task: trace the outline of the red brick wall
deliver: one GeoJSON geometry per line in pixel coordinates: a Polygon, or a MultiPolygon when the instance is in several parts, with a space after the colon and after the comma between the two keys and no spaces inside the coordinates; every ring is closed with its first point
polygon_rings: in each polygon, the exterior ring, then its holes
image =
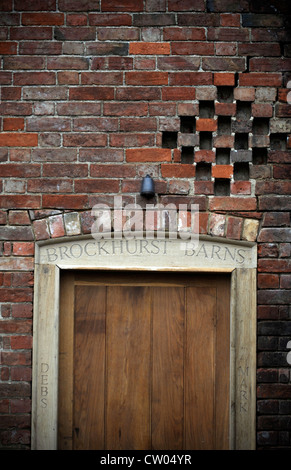
{"type": "Polygon", "coordinates": [[[30,448],[33,269],[34,241],[90,232],[91,221],[90,209],[98,202],[112,204],[114,195],[121,194],[126,202],[145,203],[139,195],[141,177],[148,173],[155,178],[158,203],[198,203],[200,207],[200,232],[237,239],[258,240],[258,321],[257,448],[291,448],[291,400],[290,367],[287,361],[287,343],[291,338],[290,305],[290,162],[291,106],[286,99],[291,85],[291,32],[288,0],[75,0],[1,0],[0,33],[1,132],[0,137],[0,238],[1,242],[0,303],[1,311],[0,448],[30,448]]]}

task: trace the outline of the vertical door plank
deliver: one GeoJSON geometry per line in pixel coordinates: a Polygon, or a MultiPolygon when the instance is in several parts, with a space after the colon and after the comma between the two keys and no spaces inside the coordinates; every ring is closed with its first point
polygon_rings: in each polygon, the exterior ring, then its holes
{"type": "Polygon", "coordinates": [[[216,289],[211,287],[187,287],[186,349],[185,384],[185,449],[208,450],[215,449],[215,430],[214,432],[215,398],[214,381],[215,377],[214,364],[215,342],[216,289]]]}
{"type": "Polygon", "coordinates": [[[216,413],[215,417],[216,435],[216,450],[227,450],[230,448],[229,435],[229,408],[230,404],[229,399],[230,389],[229,391],[230,363],[230,280],[226,277],[217,278],[217,306],[216,359],[215,388],[216,392],[215,407],[216,413]]]}
{"type": "Polygon", "coordinates": [[[185,303],[184,288],[172,287],[152,287],[153,309],[153,356],[152,389],[152,449],[183,449],[183,384],[184,354],[184,323],[185,303]]]}
{"type": "Polygon", "coordinates": [[[130,286],[124,287],[108,287],[107,300],[107,393],[106,416],[106,448],[114,450],[150,449],[150,353],[151,344],[150,325],[151,319],[150,288],[130,286]]]}
{"type": "Polygon", "coordinates": [[[59,380],[58,386],[59,390],[58,401],[58,418],[59,422],[58,433],[58,450],[72,450],[73,411],[73,372],[74,368],[73,355],[74,333],[74,273],[67,273],[62,280],[61,285],[60,308],[60,316],[59,325],[60,329],[59,348],[59,380]]]}
{"type": "Polygon", "coordinates": [[[106,287],[102,286],[95,287],[85,286],[76,286],[75,295],[75,337],[74,360],[75,364],[74,385],[74,449],[91,450],[104,449],[104,387],[105,365],[105,317],[106,295],[106,287]]]}

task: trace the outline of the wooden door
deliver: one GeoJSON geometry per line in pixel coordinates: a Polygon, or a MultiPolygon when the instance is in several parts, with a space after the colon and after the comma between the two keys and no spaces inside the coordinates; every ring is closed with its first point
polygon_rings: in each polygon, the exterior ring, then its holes
{"type": "Polygon", "coordinates": [[[58,443],[59,449],[159,450],[229,449],[229,277],[222,275],[213,275],[173,273],[130,273],[88,272],[84,274],[70,272],[62,277],[61,286],[59,376],[59,422],[58,443]]]}

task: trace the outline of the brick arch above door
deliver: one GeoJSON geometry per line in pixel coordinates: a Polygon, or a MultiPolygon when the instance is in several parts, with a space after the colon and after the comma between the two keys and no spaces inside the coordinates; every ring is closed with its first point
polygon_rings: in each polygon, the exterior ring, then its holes
{"type": "MultiPolygon", "coordinates": [[[[64,237],[90,234],[94,218],[91,210],[85,211],[38,210],[30,211],[30,215],[32,222],[33,238],[37,241],[60,238],[64,237]]],[[[252,242],[256,242],[259,232],[261,215],[256,213],[256,218],[250,217],[246,214],[238,212],[239,213],[228,214],[212,212],[199,212],[199,234],[225,238],[231,240],[252,242]]]]}

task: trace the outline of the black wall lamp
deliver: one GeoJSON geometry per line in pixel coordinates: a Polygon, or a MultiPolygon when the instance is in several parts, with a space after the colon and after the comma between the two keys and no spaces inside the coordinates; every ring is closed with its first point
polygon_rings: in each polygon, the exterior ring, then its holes
{"type": "Polygon", "coordinates": [[[148,175],[145,175],[147,176],[143,178],[141,188],[141,193],[140,191],[141,196],[148,198],[150,198],[154,196],[155,194],[154,182],[152,178],[148,175]]]}

